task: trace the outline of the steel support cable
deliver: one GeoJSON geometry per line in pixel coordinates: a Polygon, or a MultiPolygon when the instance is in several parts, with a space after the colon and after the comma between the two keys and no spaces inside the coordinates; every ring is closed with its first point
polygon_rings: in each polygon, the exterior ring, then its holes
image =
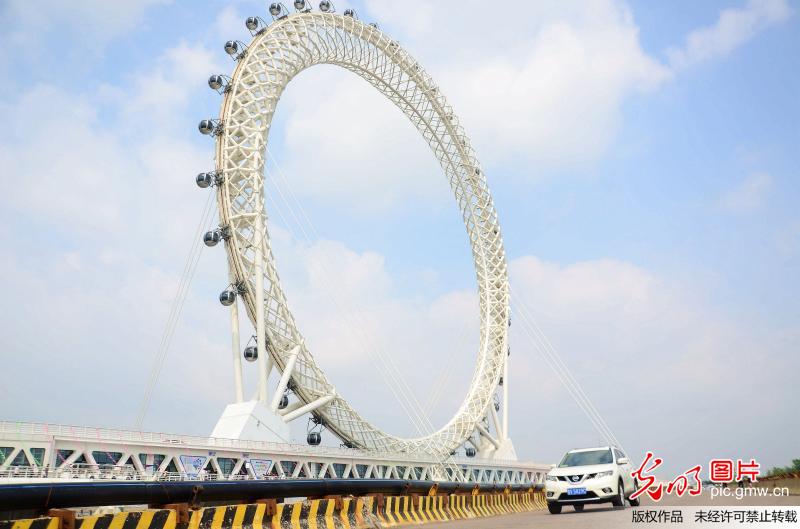
{"type": "MultiPolygon", "coordinates": [[[[382,350],[375,347],[365,347],[373,363],[379,370],[382,376],[387,382],[393,394],[399,401],[404,410],[420,434],[423,435],[427,432],[419,424],[419,422],[427,422],[430,429],[433,429],[429,418],[424,411],[418,412],[413,408],[413,403],[409,402],[403,402],[409,400],[407,396],[403,393],[402,397],[397,394],[397,390],[402,392],[402,386],[395,390],[392,384],[393,378],[396,385],[398,379],[404,382],[401,375],[395,365],[395,372],[391,373],[391,367],[387,363],[385,358],[378,357],[385,365],[381,366],[374,357],[373,349],[381,354],[382,350]],[[418,415],[416,421],[414,415],[418,415]]],[[[287,188],[287,192],[300,209],[303,216],[311,231],[315,233],[317,238],[319,238],[319,234],[294,194],[288,182],[274,157],[268,150],[268,154],[272,159],[281,178],[284,182],[287,188]]],[[[331,300],[339,309],[342,314],[351,314],[343,309],[333,297],[331,300]]],[[[291,209],[292,207],[281,193],[283,199],[287,207],[291,209]]],[[[305,238],[310,242],[309,237],[301,225],[305,238]]],[[[298,223],[301,223],[293,212],[293,215],[298,223]]],[[[353,328],[360,329],[358,324],[353,328]]],[[[354,314],[353,318],[358,318],[354,314]]],[[[368,338],[366,334],[362,335],[368,338]]],[[[362,340],[362,346],[364,345],[362,340]]]]}
{"type": "MultiPolygon", "coordinates": [[[[416,420],[424,426],[426,422],[429,429],[433,430],[433,426],[423,412],[416,411],[422,407],[415,401],[414,394],[392,360],[390,355],[381,348],[372,346],[365,348],[374,363],[374,354],[378,354],[378,359],[383,362],[387,375],[391,377],[390,388],[395,393],[391,385],[393,381],[397,386],[397,390],[402,394],[402,399],[395,394],[405,409],[406,405],[401,400],[406,399],[408,407],[411,411],[405,410],[412,422],[416,420]]],[[[296,205],[313,236],[320,240],[319,233],[292,190],[291,186],[277,161],[268,148],[267,150],[268,156],[276,167],[276,172],[283,182],[291,199],[296,205]]],[[[335,298],[328,296],[331,300],[343,314],[347,314],[350,319],[356,320],[355,329],[363,329],[364,325],[356,313],[343,310],[335,298]]],[[[311,240],[303,227],[302,223],[294,212],[294,208],[289,203],[276,185],[279,192],[284,202],[290,210],[308,243],[312,244],[311,240]]],[[[428,433],[415,422],[415,426],[421,435],[428,433]]],[[[371,341],[368,335],[362,331],[361,335],[367,342],[371,341]]],[[[327,273],[327,269],[323,263],[322,267],[327,273]]],[[[356,309],[364,311],[357,304],[356,309]]],[[[367,345],[362,338],[362,346],[367,345]]],[[[336,285],[336,281],[330,284],[336,285]]]]}
{"type": "MultiPolygon", "coordinates": [[[[392,374],[387,372],[388,366],[377,361],[369,346],[364,348],[370,353],[370,359],[389,386],[390,390],[394,396],[399,402],[404,411],[420,434],[424,435],[424,430],[415,419],[413,414],[409,407],[414,406],[410,403],[404,402],[404,399],[398,394],[399,388],[395,388],[392,382],[392,374]]],[[[462,474],[459,468],[453,460],[453,455],[451,454],[444,458],[440,464],[451,469],[450,477],[455,480],[458,476],[461,480],[466,479],[462,474]]],[[[278,193],[287,208],[292,209],[291,205],[285,197],[278,186],[277,182],[273,182],[278,193]]],[[[290,193],[294,201],[301,209],[302,207],[292,191],[285,176],[282,177],[287,187],[287,193],[290,193]]],[[[291,213],[310,245],[310,240],[302,225],[295,214],[291,213]]],[[[317,233],[315,227],[303,210],[302,212],[310,229],[317,233]]],[[[287,227],[289,226],[279,208],[277,208],[278,215],[283,219],[287,227]]],[[[423,416],[430,425],[430,420],[422,409],[423,416]]],[[[281,171],[276,160],[273,159],[277,171],[281,171]]],[[[331,300],[338,308],[340,306],[333,297],[331,300]]],[[[340,313],[345,314],[350,314],[340,308],[340,313]]],[[[394,378],[403,376],[398,371],[394,378]]],[[[362,340],[362,346],[364,346],[363,337],[356,337],[362,340]]],[[[357,326],[353,328],[361,328],[357,326]]]]}
{"type": "Polygon", "coordinates": [[[543,343],[545,347],[549,349],[555,362],[561,367],[562,371],[572,383],[575,389],[598,421],[614,444],[622,449],[622,445],[583,389],[568,369],[563,360],[530,313],[529,309],[523,305],[521,308],[526,314],[533,328],[543,343]]]}
{"type": "MultiPolygon", "coordinates": [[[[392,375],[388,370],[389,368],[385,364],[377,363],[371,352],[373,348],[366,347],[363,341],[364,337],[356,334],[356,339],[362,342],[362,346],[370,355],[370,359],[377,369],[381,376],[387,383],[391,392],[400,404],[404,411],[411,421],[413,425],[421,435],[425,434],[423,428],[415,418],[413,413],[408,407],[412,405],[406,402],[404,398],[398,394],[399,388],[395,388],[396,382],[392,379],[392,375]]],[[[302,224],[294,212],[292,207],[281,190],[277,182],[273,180],[273,184],[282,201],[291,214],[309,245],[311,241],[302,224]]],[[[287,229],[290,229],[290,225],[281,211],[277,202],[273,202],[279,217],[282,219],[287,229]]],[[[349,315],[349,312],[343,310],[334,297],[326,293],[329,299],[334,303],[341,314],[349,315]]],[[[299,202],[292,191],[287,180],[282,177],[287,187],[287,193],[291,193],[293,200],[301,207],[299,202]]],[[[315,227],[303,210],[306,221],[310,228],[316,232],[315,227]]],[[[276,170],[281,171],[277,164],[273,157],[273,162],[276,166],[276,170]]],[[[359,326],[351,327],[348,321],[348,327],[355,328],[359,326]]],[[[454,472],[454,476],[458,474],[458,472],[454,472]]],[[[327,271],[324,266],[323,267],[324,271],[327,271]]]]}
{"type": "MultiPolygon", "coordinates": [[[[390,390],[401,405],[414,426],[421,435],[426,435],[420,420],[414,416],[413,409],[397,380],[399,373],[393,374],[383,355],[375,359],[375,351],[379,349],[364,342],[365,333],[354,332],[354,336],[359,340],[375,366],[388,385],[390,390]]],[[[286,187],[288,193],[301,210],[306,223],[319,240],[319,235],[294,194],[277,162],[271,152],[267,149],[268,156],[272,160],[278,174],[286,187]]],[[[305,229],[303,223],[297,215],[276,181],[273,178],[273,184],[276,191],[297,225],[307,243],[311,245],[312,241],[305,229]]],[[[325,294],[344,317],[348,320],[357,319],[351,312],[344,309],[330,293],[325,294]]],[[[362,328],[357,320],[356,325],[352,325],[352,321],[347,321],[350,330],[362,328]]],[[[283,214],[279,210],[279,215],[289,229],[290,225],[283,214]]],[[[323,263],[322,268],[327,276],[327,268],[323,263]]],[[[323,252],[328,253],[323,247],[323,252]]],[[[330,284],[335,285],[336,281],[330,284]]]]}
{"type": "Polygon", "coordinates": [[[534,332],[535,326],[528,320],[529,316],[515,301],[515,306],[520,309],[520,314],[523,324],[523,329],[531,339],[536,340],[533,344],[545,359],[582,410],[587,416],[603,438],[612,444],[618,444],[616,438],[591,403],[576,381],[571,375],[564,364],[560,362],[554,349],[547,347],[543,339],[543,333],[534,332]]]}
{"type": "MultiPolygon", "coordinates": [[[[397,373],[393,373],[391,367],[386,360],[383,355],[382,349],[378,348],[373,345],[364,347],[374,364],[375,361],[373,351],[378,351],[379,359],[383,364],[383,369],[386,371],[381,371],[381,376],[383,376],[394,393],[393,384],[397,386],[397,390],[400,391],[403,397],[402,400],[396,393],[395,395],[404,407],[403,399],[408,400],[407,396],[403,393],[403,389],[398,380],[401,374],[397,373]]],[[[359,319],[355,314],[349,311],[345,311],[333,296],[328,297],[340,311],[344,315],[348,318],[355,319],[359,319]]],[[[292,210],[292,214],[300,227],[307,242],[311,245],[311,240],[303,228],[301,223],[292,210]]],[[[294,201],[302,208],[283,175],[282,178],[286,184],[288,193],[290,193],[294,201]]],[[[319,240],[319,235],[303,210],[303,214],[311,230],[315,233],[319,240]]],[[[426,432],[415,422],[415,426],[421,435],[425,435],[426,432]]],[[[363,332],[361,337],[357,336],[362,342],[362,346],[366,345],[362,338],[369,338],[363,332]]],[[[282,197],[287,206],[291,211],[292,207],[283,196],[282,197]]],[[[406,411],[412,421],[414,420],[413,414],[407,410],[406,411]]],[[[323,263],[322,267],[323,271],[327,273],[327,268],[323,263]]],[[[282,172],[278,167],[276,162],[273,157],[273,161],[281,174],[282,172]]],[[[355,324],[354,328],[359,329],[363,327],[355,324]]],[[[357,324],[364,324],[360,321],[356,321],[357,324]]],[[[360,311],[360,307],[355,307],[360,311]]],[[[272,157],[271,152],[268,156],[272,157]]],[[[335,285],[335,282],[330,283],[335,285]]],[[[279,194],[280,189],[278,188],[279,194]]]]}
{"type": "MultiPolygon", "coordinates": [[[[377,76],[372,72],[361,68],[353,68],[359,71],[361,76],[367,78],[370,83],[377,87],[379,85],[390,91],[391,87],[382,79],[377,76]]],[[[412,109],[421,122],[427,124],[427,120],[423,117],[415,105],[409,100],[405,94],[394,91],[395,95],[401,99],[407,108],[412,109]]],[[[433,425],[422,407],[416,399],[413,392],[401,376],[399,381],[404,384],[412,399],[416,404],[417,407],[421,410],[423,417],[428,424],[432,431],[435,429],[433,425]]],[[[268,148],[267,153],[276,165],[280,173],[282,173],[277,163],[268,148]]],[[[459,152],[462,158],[466,158],[467,156],[462,147],[459,147],[459,152]]],[[[390,356],[389,362],[396,372],[400,373],[390,356]]],[[[298,200],[298,205],[304,216],[308,218],[298,200]]],[[[427,129],[435,136],[435,134],[428,123],[427,129]]],[[[453,162],[454,163],[450,155],[446,155],[452,166],[453,162]]],[[[474,213],[472,203],[468,208],[474,213]]],[[[310,227],[314,230],[313,225],[309,220],[310,227]]],[[[418,87],[422,85],[417,81],[418,87]]],[[[394,102],[402,107],[397,101],[394,102]]],[[[485,255],[482,256],[485,262],[485,255]]],[[[453,138],[457,135],[452,134],[453,138]]],[[[430,102],[435,105],[435,102],[430,102]]],[[[285,177],[282,176],[285,182],[285,177]]]]}
{"type": "Polygon", "coordinates": [[[611,444],[622,448],[621,444],[583,390],[580,385],[571,374],[555,349],[538,326],[519,296],[514,296],[512,291],[512,300],[519,313],[523,325],[522,327],[534,345],[563,384],[581,409],[601,436],[611,444]]]}
{"type": "MultiPolygon", "coordinates": [[[[393,374],[395,379],[399,379],[402,383],[406,382],[400,377],[395,364],[391,362],[391,358],[389,358],[389,363],[382,355],[380,358],[382,362],[384,362],[386,368],[390,374],[393,374]]],[[[310,225],[312,229],[314,229],[313,224],[311,224],[301,204],[300,206],[298,201],[299,206],[310,225]]],[[[404,397],[406,397],[405,392],[402,391],[403,389],[402,385],[399,387],[404,397]]],[[[423,433],[421,429],[417,427],[421,434],[423,433]]],[[[378,351],[380,355],[383,351],[378,351]]],[[[289,187],[289,191],[291,194],[291,190],[289,187]]],[[[413,392],[409,393],[413,396],[413,392]]],[[[425,419],[424,415],[422,419],[425,419]]],[[[288,187],[288,181],[287,184],[288,187]]],[[[407,383],[406,386],[407,389],[407,383]]],[[[285,181],[285,176],[284,179],[285,181]]],[[[413,405],[412,408],[413,410],[413,405]]],[[[277,162],[276,163],[277,166],[277,162]]]]}
{"type": "Polygon", "coordinates": [[[539,353],[540,353],[548,365],[573,398],[576,403],[589,420],[594,429],[599,433],[604,440],[610,444],[614,444],[612,439],[606,432],[602,424],[598,422],[596,417],[584,402],[550,354],[546,350],[541,342],[537,345],[534,340],[538,340],[538,337],[528,329],[524,329],[525,333],[539,353]]]}
{"type": "MultiPolygon", "coordinates": [[[[423,410],[426,415],[429,415],[437,404],[444,392],[444,388],[450,380],[452,371],[451,369],[444,369],[437,379],[434,391],[430,396],[423,410]]],[[[466,340],[466,335],[463,331],[467,328],[466,319],[462,324],[459,346],[452,349],[446,365],[452,364],[461,350],[466,340]]],[[[450,455],[447,462],[457,475],[461,475],[461,470],[450,455]]]]}
{"type": "MultiPolygon", "coordinates": [[[[414,414],[411,410],[404,395],[397,393],[401,390],[393,379],[395,378],[390,371],[383,358],[375,358],[375,354],[373,353],[374,347],[365,346],[361,335],[354,333],[356,338],[362,342],[362,347],[368,352],[370,359],[383,379],[387,382],[387,385],[394,396],[400,404],[406,414],[410,419],[413,425],[422,436],[426,433],[424,427],[420,425],[420,421],[415,419],[414,414]]],[[[343,310],[334,298],[333,302],[346,321],[348,328],[352,331],[353,328],[360,328],[357,326],[353,326],[348,320],[349,313],[343,310]]]]}
{"type": "MultiPolygon", "coordinates": [[[[163,339],[163,344],[156,356],[146,392],[140,410],[137,420],[136,429],[141,430],[144,418],[147,412],[164,363],[169,350],[174,333],[188,293],[190,285],[196,270],[203,247],[199,243],[190,255],[188,272],[182,279],[182,283],[179,287],[173,302],[172,316],[165,328],[163,339]]],[[[209,209],[206,214],[204,225],[208,225],[210,218],[214,213],[214,209],[209,209]]],[[[194,236],[199,242],[199,233],[194,236]]]]}
{"type": "MultiPolygon", "coordinates": [[[[427,413],[415,398],[413,393],[389,355],[379,348],[365,347],[371,359],[385,380],[393,380],[400,388],[395,388],[388,384],[393,394],[399,401],[405,412],[411,420],[418,432],[422,435],[426,433],[423,428],[427,424],[430,432],[434,429],[433,425],[427,413]],[[379,359],[384,362],[384,368],[388,373],[381,371],[379,364],[375,360],[373,351],[377,352],[379,359]],[[403,392],[403,384],[410,397],[403,392]],[[386,356],[389,360],[388,366],[386,360],[386,356]],[[404,397],[407,402],[402,402],[404,397]],[[399,390],[401,397],[397,394],[399,390]]],[[[268,157],[272,161],[278,175],[286,187],[287,193],[296,206],[309,229],[316,238],[320,239],[319,233],[294,193],[285,174],[269,148],[266,149],[268,157]]],[[[306,241],[311,245],[311,241],[301,222],[296,215],[292,206],[281,191],[277,183],[273,180],[275,187],[284,203],[291,213],[301,230],[306,241]]],[[[351,313],[343,310],[334,297],[329,296],[341,313],[350,315],[351,313]]],[[[452,455],[449,455],[442,464],[452,464],[452,455]]],[[[358,325],[359,321],[356,321],[357,325],[353,326],[354,329],[362,329],[363,325],[358,325]]],[[[362,338],[369,340],[368,336],[362,332],[362,338]]],[[[355,320],[359,319],[356,314],[351,314],[355,320]]],[[[323,265],[323,269],[327,272],[327,268],[323,265]]],[[[357,309],[362,310],[357,305],[357,309]]],[[[362,346],[366,345],[362,341],[362,346]]],[[[332,284],[336,284],[335,280],[332,284]]]]}
{"type": "MultiPolygon", "coordinates": [[[[429,396],[424,405],[424,410],[426,414],[430,414],[437,404],[444,393],[444,389],[451,379],[452,369],[445,369],[438,375],[434,385],[434,390],[429,396]]],[[[452,348],[445,364],[447,367],[455,362],[458,355],[465,345],[466,339],[467,320],[465,319],[462,323],[459,335],[459,339],[457,347],[452,348]]]]}
{"type": "Polygon", "coordinates": [[[203,248],[202,237],[203,231],[208,225],[215,213],[213,193],[209,193],[201,214],[200,220],[195,231],[192,243],[179,282],[153,363],[148,381],[135,423],[135,430],[141,430],[146,415],[165,360],[169,350],[174,332],[184,304],[203,248]]]}

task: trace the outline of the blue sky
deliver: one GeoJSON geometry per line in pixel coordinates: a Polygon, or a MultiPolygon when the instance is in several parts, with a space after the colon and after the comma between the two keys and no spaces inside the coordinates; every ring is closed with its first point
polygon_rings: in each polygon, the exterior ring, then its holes
{"type": "MultiPolygon", "coordinates": [[[[486,170],[502,224],[514,290],[523,300],[631,454],[656,449],[676,472],[713,457],[758,457],[771,467],[796,458],[798,345],[800,226],[797,148],[800,144],[800,77],[796,65],[800,44],[797,4],[777,0],[663,3],[598,0],[587,3],[541,2],[506,13],[500,5],[488,11],[478,2],[336,2],[338,10],[354,5],[362,19],[376,21],[424,64],[458,112],[486,170]]],[[[204,85],[209,74],[233,70],[221,44],[229,38],[248,39],[243,20],[252,13],[267,17],[261,2],[162,2],[50,4],[48,9],[13,0],[0,7],[4,49],[0,105],[8,125],[0,139],[4,194],[0,197],[3,333],[2,366],[15,376],[0,388],[2,419],[131,426],[206,195],[192,184],[195,173],[213,167],[213,144],[196,132],[197,120],[217,113],[220,98],[204,85]],[[31,396],[31,379],[46,386],[31,396]]],[[[433,403],[433,423],[444,423],[465,390],[474,353],[474,280],[467,241],[446,184],[424,143],[400,113],[362,81],[332,67],[317,67],[294,79],[278,109],[269,147],[278,163],[267,166],[269,180],[297,197],[320,235],[307,242],[275,192],[267,199],[279,267],[298,320],[335,383],[371,420],[401,434],[413,433],[369,362],[369,348],[354,342],[331,299],[366,317],[369,336],[394,355],[405,377],[426,402],[437,385],[448,388],[433,403]]],[[[222,250],[204,250],[147,422],[147,429],[208,433],[231,392],[226,314],[214,298],[227,282],[222,250]]],[[[525,336],[512,326],[512,432],[520,457],[553,462],[566,448],[597,442],[596,435],[525,336]]]]}

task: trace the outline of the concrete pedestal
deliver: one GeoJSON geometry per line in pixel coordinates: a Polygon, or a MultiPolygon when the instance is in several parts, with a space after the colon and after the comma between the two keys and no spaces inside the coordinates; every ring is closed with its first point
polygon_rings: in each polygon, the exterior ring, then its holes
{"type": "Polygon", "coordinates": [[[515,461],[518,459],[511,439],[505,439],[499,440],[500,448],[496,448],[492,443],[485,439],[483,441],[478,451],[478,457],[482,458],[491,459],[515,461]]]}
{"type": "Polygon", "coordinates": [[[290,442],[289,426],[283,421],[281,417],[271,411],[265,403],[255,400],[228,405],[211,433],[212,437],[232,439],[263,441],[286,443],[290,442]]]}

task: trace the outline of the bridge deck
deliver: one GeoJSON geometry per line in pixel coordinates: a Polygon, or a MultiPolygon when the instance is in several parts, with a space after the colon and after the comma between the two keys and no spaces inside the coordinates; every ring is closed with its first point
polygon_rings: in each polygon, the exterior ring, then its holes
{"type": "Polygon", "coordinates": [[[423,454],[382,454],[346,448],[275,443],[98,428],[29,423],[0,422],[0,482],[12,482],[22,480],[79,480],[83,479],[148,480],[286,479],[299,478],[397,479],[452,481],[471,483],[541,484],[550,465],[526,462],[457,457],[443,463],[423,454]]]}

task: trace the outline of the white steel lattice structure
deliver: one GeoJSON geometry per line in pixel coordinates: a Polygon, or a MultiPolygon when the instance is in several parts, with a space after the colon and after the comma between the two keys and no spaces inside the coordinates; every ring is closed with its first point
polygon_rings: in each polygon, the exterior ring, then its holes
{"type": "MultiPolygon", "coordinates": [[[[480,165],[459,120],[432,78],[400,45],[377,28],[352,17],[330,13],[298,12],[279,19],[258,31],[247,49],[236,49],[237,66],[225,87],[219,121],[210,132],[216,137],[216,184],[221,227],[224,231],[231,283],[257,331],[259,371],[259,401],[267,402],[267,379],[273,365],[283,374],[271,404],[286,422],[310,411],[350,447],[385,453],[414,453],[446,458],[476,432],[499,448],[499,442],[487,431],[491,416],[499,440],[507,438],[507,401],[500,421],[493,397],[505,378],[504,393],[507,400],[507,377],[509,302],[506,260],[497,215],[480,165]],[[367,421],[341,396],[316,363],[288,307],[280,282],[268,235],[264,205],[264,170],[268,136],[274,111],[284,89],[299,72],[318,64],[334,64],[357,74],[383,93],[408,117],[428,143],[448,179],[464,221],[472,250],[479,292],[480,338],[476,367],[464,402],[449,423],[427,436],[407,440],[384,432],[367,421]],[[277,402],[289,385],[298,400],[278,411],[277,402]]],[[[238,391],[241,396],[241,363],[236,364],[238,391]]]]}
{"type": "MultiPolygon", "coordinates": [[[[322,478],[373,479],[437,479],[439,463],[436,457],[405,454],[369,453],[361,450],[333,447],[316,447],[312,449],[303,445],[227,439],[77,426],[0,421],[0,484],[36,481],[123,480],[147,481],[322,478]],[[191,460],[196,466],[192,468],[187,465],[191,460]]],[[[444,479],[466,483],[541,484],[551,465],[459,457],[445,469],[444,479]]]]}

